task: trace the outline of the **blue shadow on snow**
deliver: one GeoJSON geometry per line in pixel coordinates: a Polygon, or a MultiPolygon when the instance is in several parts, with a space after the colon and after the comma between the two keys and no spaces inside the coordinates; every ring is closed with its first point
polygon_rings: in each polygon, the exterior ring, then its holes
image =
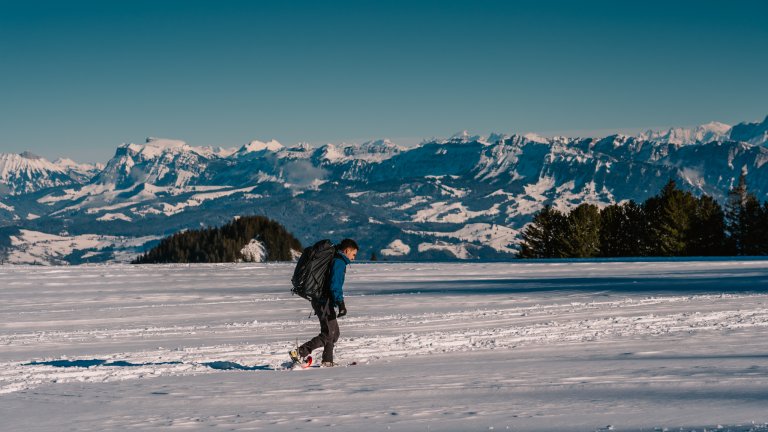
{"type": "MultiPolygon", "coordinates": [[[[148,366],[169,365],[184,364],[180,361],[148,363],[133,363],[125,361],[112,361],[97,359],[89,359],[87,360],[66,360],[36,361],[27,363],[23,366],[36,366],[38,365],[65,368],[75,367],[82,368],[88,368],[97,366],[114,367],[135,367],[148,366]]],[[[199,363],[209,368],[219,370],[243,370],[247,371],[262,370],[273,370],[269,365],[246,366],[234,362],[224,361],[214,361],[214,362],[199,363]]]]}
{"type": "Polygon", "coordinates": [[[360,285],[359,292],[368,295],[434,294],[449,295],[512,294],[551,292],[576,292],[591,293],[598,292],[622,294],[638,293],[659,294],[703,294],[726,293],[768,293],[768,273],[762,270],[754,271],[746,270],[747,275],[740,275],[738,270],[721,271],[717,276],[709,275],[704,272],[692,272],[686,277],[671,275],[664,277],[650,277],[646,275],[630,276],[607,276],[556,278],[521,278],[449,280],[433,280],[413,282],[389,282],[386,287],[360,285]]]}

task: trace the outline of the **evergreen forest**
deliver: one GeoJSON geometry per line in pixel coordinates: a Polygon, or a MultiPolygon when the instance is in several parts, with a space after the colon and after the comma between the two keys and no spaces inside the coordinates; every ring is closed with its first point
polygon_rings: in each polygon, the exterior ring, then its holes
{"type": "Polygon", "coordinates": [[[698,197],[679,188],[671,179],[658,195],[651,197],[641,204],[631,201],[610,205],[601,209],[591,204],[581,204],[566,214],[548,206],[536,213],[532,222],[524,228],[518,254],[519,258],[562,258],[675,256],[705,256],[768,255],[768,202],[761,203],[746,187],[745,174],[741,174],[737,185],[730,190],[724,208],[712,197],[705,195],[698,197]]]}
{"type": "Polygon", "coordinates": [[[289,261],[294,258],[293,251],[302,252],[302,244],[279,223],[264,216],[238,217],[222,227],[215,227],[179,232],[161,240],[159,244],[134,260],[133,264],[158,263],[218,263],[244,261],[243,248],[255,239],[262,243],[266,250],[265,261],[289,261]]]}

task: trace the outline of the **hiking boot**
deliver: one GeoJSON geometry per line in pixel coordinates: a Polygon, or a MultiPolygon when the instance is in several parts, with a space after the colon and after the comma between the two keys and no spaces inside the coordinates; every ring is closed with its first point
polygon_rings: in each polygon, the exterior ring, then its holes
{"type": "Polygon", "coordinates": [[[297,350],[294,349],[294,350],[289,351],[289,355],[292,360],[297,363],[302,363],[302,360],[299,355],[297,350]]]}
{"type": "Polygon", "coordinates": [[[321,363],[321,367],[333,367],[337,365],[334,362],[330,361],[324,361],[321,363]]]}

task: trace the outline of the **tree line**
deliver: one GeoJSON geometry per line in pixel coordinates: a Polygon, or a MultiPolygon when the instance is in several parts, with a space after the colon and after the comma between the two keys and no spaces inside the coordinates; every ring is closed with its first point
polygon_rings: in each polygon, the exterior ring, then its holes
{"type": "Polygon", "coordinates": [[[192,230],[176,233],[161,240],[158,245],[135,259],[133,264],[158,263],[211,263],[234,262],[244,260],[241,251],[251,240],[256,239],[264,244],[267,253],[266,261],[288,261],[293,259],[293,250],[302,251],[302,244],[279,223],[263,216],[249,216],[238,218],[221,227],[215,227],[192,230]]]}
{"type": "Polygon", "coordinates": [[[523,229],[518,256],[522,258],[578,258],[603,257],[768,255],[768,202],[762,203],[747,189],[745,175],[741,174],[737,185],[730,190],[724,208],[713,198],[707,195],[696,197],[690,192],[679,189],[674,181],[670,180],[658,195],[651,197],[641,204],[631,201],[610,205],[601,209],[591,204],[581,204],[566,214],[548,206],[536,213],[532,222],[523,229]]]}

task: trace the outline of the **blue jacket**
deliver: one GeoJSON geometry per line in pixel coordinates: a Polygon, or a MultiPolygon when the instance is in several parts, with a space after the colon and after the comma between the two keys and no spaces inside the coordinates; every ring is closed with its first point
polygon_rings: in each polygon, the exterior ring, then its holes
{"type": "Polygon", "coordinates": [[[351,262],[344,254],[337,252],[332,264],[330,282],[330,289],[331,299],[335,305],[338,305],[344,301],[343,291],[343,287],[347,265],[351,262]]]}

